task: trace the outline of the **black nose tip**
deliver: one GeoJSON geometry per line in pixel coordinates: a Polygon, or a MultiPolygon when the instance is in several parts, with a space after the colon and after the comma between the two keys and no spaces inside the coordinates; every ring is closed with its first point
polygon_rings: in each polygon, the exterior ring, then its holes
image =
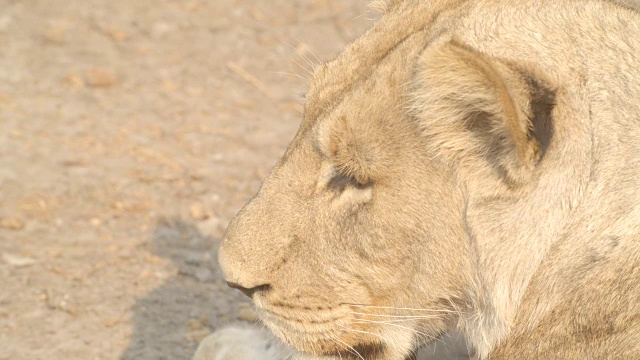
{"type": "Polygon", "coordinates": [[[265,284],[250,288],[246,288],[238,284],[231,282],[227,282],[227,285],[232,288],[239,290],[248,297],[253,298],[254,294],[259,291],[265,291],[269,289],[271,285],[265,284]]]}

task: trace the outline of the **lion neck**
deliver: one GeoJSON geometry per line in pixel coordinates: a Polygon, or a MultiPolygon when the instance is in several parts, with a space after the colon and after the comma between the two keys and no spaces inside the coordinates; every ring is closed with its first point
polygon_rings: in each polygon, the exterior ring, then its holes
{"type": "MultiPolygon", "coordinates": [[[[513,331],[515,314],[521,309],[529,283],[554,244],[574,236],[569,229],[586,228],[609,229],[612,222],[605,216],[612,209],[640,197],[629,193],[626,198],[616,197],[617,203],[604,205],[600,199],[613,197],[602,194],[613,190],[623,173],[637,174],[640,164],[630,159],[628,155],[636,153],[633,143],[640,140],[636,119],[626,119],[624,113],[635,114],[637,109],[624,109],[630,106],[627,99],[640,97],[640,87],[625,88],[626,94],[614,94],[625,79],[615,77],[628,75],[605,61],[606,54],[598,51],[598,44],[585,41],[579,47],[594,49],[588,60],[567,53],[577,45],[554,42],[543,49],[557,47],[554,51],[568,56],[551,57],[528,47],[536,42],[534,35],[520,33],[510,19],[517,22],[518,16],[503,16],[505,24],[494,24],[494,31],[502,36],[492,36],[487,30],[485,38],[479,38],[478,32],[459,30],[458,35],[463,42],[494,56],[517,61],[521,54],[525,54],[528,61],[538,64],[538,70],[551,75],[559,88],[553,113],[553,138],[542,162],[535,182],[517,192],[498,186],[490,176],[469,176],[470,181],[463,180],[468,195],[467,200],[466,221],[474,266],[471,283],[468,289],[468,306],[458,324],[476,350],[480,358],[484,358],[498,342],[505,339],[513,331]],[[625,144],[619,139],[627,139],[625,144]]],[[[624,71],[635,71],[640,64],[637,60],[628,60],[624,71]]],[[[640,182],[634,179],[634,185],[626,184],[629,189],[637,189],[640,182]]],[[[471,29],[480,26],[471,22],[461,27],[471,29]]],[[[616,39],[608,41],[625,44],[625,39],[616,39]]],[[[495,8],[475,11],[497,12],[495,8]]],[[[615,36],[613,31],[608,36],[615,36]]]]}
{"type": "Polygon", "coordinates": [[[566,122],[558,126],[555,132],[565,132],[562,143],[552,143],[535,185],[515,192],[497,187],[484,181],[477,181],[467,185],[468,193],[466,212],[466,224],[468,231],[473,266],[472,283],[469,287],[468,297],[470,306],[460,324],[469,339],[480,355],[487,352],[510,332],[516,314],[528,285],[551,247],[559,239],[577,212],[581,210],[583,197],[589,184],[592,161],[592,145],[589,131],[580,132],[568,131],[572,126],[589,127],[589,122],[575,124],[582,119],[589,119],[588,113],[584,118],[574,115],[570,118],[558,108],[554,115],[555,119],[566,117],[566,122]]]}

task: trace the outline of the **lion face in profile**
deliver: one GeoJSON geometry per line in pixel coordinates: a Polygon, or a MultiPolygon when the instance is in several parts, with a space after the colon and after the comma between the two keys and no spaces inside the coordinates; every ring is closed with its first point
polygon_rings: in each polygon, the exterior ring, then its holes
{"type": "MultiPolygon", "coordinates": [[[[522,15],[522,7],[539,6],[542,16],[553,18],[555,9],[546,10],[534,0],[520,6],[508,1],[437,1],[397,1],[385,3],[386,14],[372,29],[346,49],[341,56],[317,69],[310,83],[301,129],[254,199],[231,221],[218,256],[228,283],[252,297],[264,323],[283,340],[304,353],[332,358],[405,359],[419,346],[458,326],[483,357],[518,324],[518,311],[527,298],[527,285],[534,282],[551,241],[544,242],[548,233],[559,236],[576,197],[585,193],[566,189],[583,185],[584,168],[571,162],[583,155],[580,123],[584,108],[567,106],[581,75],[567,70],[572,59],[560,59],[575,45],[538,36],[554,32],[554,22],[535,21],[525,24],[539,32],[522,32],[509,13],[522,15]],[[577,132],[570,147],[554,141],[558,135],[571,132],[574,126],[577,132]],[[559,57],[549,61],[549,52],[559,57]]],[[[613,11],[614,5],[593,3],[584,11],[596,18],[601,11],[613,11]]],[[[562,4],[570,12],[580,4],[562,4]]]]}
{"type": "MultiPolygon", "coordinates": [[[[264,322],[275,332],[299,349],[312,353],[348,356],[355,351],[370,359],[373,353],[389,352],[383,339],[403,342],[402,350],[392,350],[401,359],[416,340],[413,327],[430,336],[437,336],[451,324],[454,308],[462,295],[462,286],[466,281],[464,273],[469,267],[463,256],[453,258],[450,254],[465,252],[462,218],[463,207],[462,192],[456,188],[452,170],[440,163],[429,160],[421,129],[399,104],[405,102],[399,87],[409,75],[396,72],[394,62],[400,60],[400,53],[390,55],[389,63],[373,72],[371,79],[361,79],[357,90],[333,95],[327,100],[315,99],[311,92],[305,122],[281,161],[273,170],[259,192],[230,225],[222,249],[221,260],[229,281],[250,290],[264,322]],[[311,115],[312,107],[332,106],[332,110],[322,115],[311,115]],[[393,310],[409,306],[430,309],[429,312],[393,310]],[[393,320],[405,319],[394,326],[393,320]]],[[[314,88],[323,89],[327,80],[318,75],[314,88]]]]}

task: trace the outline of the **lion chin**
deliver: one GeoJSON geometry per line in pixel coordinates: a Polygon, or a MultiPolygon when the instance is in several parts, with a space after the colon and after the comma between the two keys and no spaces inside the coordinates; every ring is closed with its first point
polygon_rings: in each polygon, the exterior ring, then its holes
{"type": "Polygon", "coordinates": [[[219,263],[229,284],[253,299],[261,319],[274,335],[304,354],[300,358],[401,360],[413,357],[418,348],[439,343],[446,334],[457,333],[476,359],[535,359],[636,358],[640,352],[640,142],[640,40],[640,12],[618,1],[590,0],[391,0],[374,4],[383,14],[374,26],[331,61],[317,67],[309,83],[301,129],[260,190],[230,224],[219,249],[219,263]]]}

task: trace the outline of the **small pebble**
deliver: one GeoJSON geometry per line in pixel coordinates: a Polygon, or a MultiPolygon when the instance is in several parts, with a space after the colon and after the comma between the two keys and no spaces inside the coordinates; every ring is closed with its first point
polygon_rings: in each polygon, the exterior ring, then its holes
{"type": "Polygon", "coordinates": [[[25,226],[25,225],[24,221],[19,218],[15,217],[8,217],[4,218],[0,218],[0,228],[8,230],[19,231],[17,230],[22,230],[25,226]]]}
{"type": "Polygon", "coordinates": [[[200,282],[208,282],[212,280],[214,278],[213,273],[210,269],[206,268],[198,268],[200,269],[196,270],[194,275],[196,279],[200,282]]]}
{"type": "Polygon", "coordinates": [[[195,203],[190,206],[190,214],[193,219],[200,221],[205,220],[212,216],[212,215],[211,211],[209,211],[200,203],[195,203]]]}
{"type": "Polygon", "coordinates": [[[235,325],[218,330],[204,339],[200,344],[192,360],[280,360],[284,358],[284,349],[279,346],[267,332],[259,329],[247,326],[239,326],[235,325]]]}
{"type": "Polygon", "coordinates": [[[4,16],[0,16],[0,33],[3,33],[7,31],[13,22],[13,18],[11,16],[7,15],[2,15],[4,16]]]}
{"type": "Polygon", "coordinates": [[[191,319],[187,324],[187,333],[185,337],[188,342],[197,343],[199,342],[212,332],[208,324],[209,320],[205,317],[202,317],[198,319],[191,319]]]}
{"type": "Polygon", "coordinates": [[[30,257],[27,257],[14,254],[5,253],[2,255],[2,259],[7,263],[12,266],[19,267],[23,267],[30,266],[36,263],[36,260],[30,257]]]}
{"type": "Polygon", "coordinates": [[[197,224],[198,231],[202,234],[206,236],[212,236],[217,235],[221,232],[221,228],[222,222],[220,218],[214,216],[198,223],[197,224]]]}
{"type": "Polygon", "coordinates": [[[89,86],[99,88],[106,88],[111,87],[116,84],[116,77],[112,70],[104,68],[93,68],[85,73],[85,81],[89,86]]]}
{"type": "Polygon", "coordinates": [[[63,27],[49,27],[43,31],[43,36],[46,41],[52,44],[57,45],[62,45],[66,43],[66,29],[63,27]]]}
{"type": "Polygon", "coordinates": [[[119,42],[121,42],[127,39],[128,37],[127,33],[122,30],[115,28],[109,28],[104,31],[106,35],[114,41],[119,42]]]}

